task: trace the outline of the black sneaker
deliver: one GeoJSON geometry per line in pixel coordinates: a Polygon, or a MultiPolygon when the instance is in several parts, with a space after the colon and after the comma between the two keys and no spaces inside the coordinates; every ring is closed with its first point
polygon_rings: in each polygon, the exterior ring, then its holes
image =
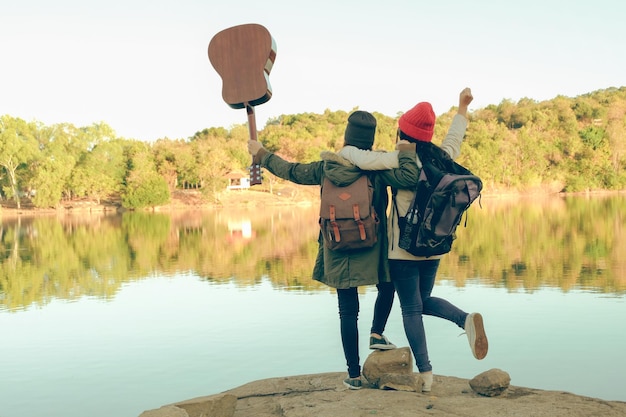
{"type": "Polygon", "coordinates": [[[355,378],[347,378],[343,381],[344,385],[350,389],[354,390],[358,390],[362,388],[362,383],[361,379],[359,377],[355,378]]]}
{"type": "Polygon", "coordinates": [[[369,348],[371,349],[386,350],[397,349],[396,345],[392,344],[384,335],[379,338],[370,336],[370,344],[369,348]]]}

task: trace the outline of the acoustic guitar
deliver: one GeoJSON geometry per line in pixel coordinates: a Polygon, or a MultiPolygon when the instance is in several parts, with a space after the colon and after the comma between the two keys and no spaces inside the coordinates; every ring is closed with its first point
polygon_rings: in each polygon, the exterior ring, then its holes
{"type": "MultiPolygon", "coordinates": [[[[270,100],[272,93],[269,77],[276,55],[276,43],[266,28],[258,24],[244,24],[225,29],[217,33],[211,40],[208,47],[209,60],[222,79],[222,98],[231,108],[238,109],[246,108],[250,138],[257,141],[257,133],[254,107],[270,100]]],[[[262,184],[261,173],[259,164],[252,164],[250,168],[250,179],[251,185],[262,184]]]]}

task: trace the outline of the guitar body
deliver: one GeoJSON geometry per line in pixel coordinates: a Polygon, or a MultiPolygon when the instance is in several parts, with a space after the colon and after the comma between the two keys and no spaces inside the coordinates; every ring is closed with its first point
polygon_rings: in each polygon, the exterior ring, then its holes
{"type": "MultiPolygon", "coordinates": [[[[251,140],[257,140],[254,106],[267,102],[272,97],[272,92],[269,77],[276,55],[276,43],[266,28],[258,24],[244,24],[225,29],[217,33],[211,40],[208,47],[209,60],[222,79],[222,98],[231,107],[235,109],[245,108],[247,112],[249,132],[251,140]]],[[[259,165],[254,165],[249,168],[251,185],[261,184],[261,171],[259,165]]]]}
{"type": "Polygon", "coordinates": [[[209,60],[222,79],[222,96],[225,102],[231,107],[237,109],[245,108],[247,105],[254,106],[267,102],[272,97],[272,92],[269,77],[276,55],[276,43],[266,28],[258,24],[245,24],[225,29],[218,33],[211,39],[208,49],[209,60]]]}

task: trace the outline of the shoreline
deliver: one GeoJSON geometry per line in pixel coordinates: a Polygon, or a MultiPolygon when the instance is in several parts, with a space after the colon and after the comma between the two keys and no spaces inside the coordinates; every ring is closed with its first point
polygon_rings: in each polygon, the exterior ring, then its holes
{"type": "MultiPolygon", "coordinates": [[[[172,195],[171,202],[166,205],[135,210],[139,212],[172,212],[188,210],[213,210],[232,207],[251,208],[262,206],[290,205],[299,206],[311,206],[319,203],[319,192],[317,187],[305,186],[286,187],[271,194],[265,190],[238,190],[224,191],[217,196],[217,201],[212,203],[205,201],[198,191],[178,191],[172,195]]],[[[17,209],[14,202],[3,200],[0,204],[0,218],[6,215],[13,217],[42,215],[47,216],[59,216],[75,214],[113,214],[132,210],[122,208],[120,203],[115,200],[99,203],[87,200],[76,200],[62,203],[58,208],[41,209],[33,207],[29,201],[24,201],[21,208],[17,209]]],[[[514,201],[522,199],[547,199],[571,197],[597,197],[626,195],[626,190],[599,190],[593,191],[571,193],[527,192],[482,192],[480,199],[492,201],[514,201]]]]}
{"type": "Polygon", "coordinates": [[[451,376],[435,375],[432,392],[426,393],[378,389],[366,387],[357,391],[347,389],[341,382],[345,376],[345,372],[327,373],[278,377],[254,381],[217,394],[185,400],[143,412],[139,417],[164,417],[188,415],[213,415],[223,417],[336,417],[361,417],[367,415],[406,417],[420,415],[432,415],[450,417],[490,417],[513,416],[556,417],[583,417],[594,416],[621,417],[626,416],[626,401],[610,401],[578,395],[562,391],[551,391],[510,385],[501,395],[490,397],[479,395],[470,388],[469,380],[451,376]]]}

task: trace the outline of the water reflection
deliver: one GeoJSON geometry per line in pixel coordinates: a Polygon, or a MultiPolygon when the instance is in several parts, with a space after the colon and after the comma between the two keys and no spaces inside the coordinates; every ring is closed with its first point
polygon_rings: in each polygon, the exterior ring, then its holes
{"type": "MultiPolygon", "coordinates": [[[[190,272],[213,282],[235,282],[239,287],[259,283],[262,277],[268,277],[275,286],[287,289],[296,288],[314,291],[327,289],[310,278],[317,249],[317,207],[270,208],[259,210],[223,210],[158,213],[99,214],[43,217],[0,218],[0,310],[20,310],[32,305],[43,305],[56,298],[72,300],[85,295],[107,299],[115,295],[123,283],[157,275],[165,276],[190,272]]],[[[554,287],[566,291],[580,289],[622,296],[626,290],[626,195],[607,197],[578,197],[510,200],[482,198],[482,210],[476,206],[470,210],[466,228],[460,228],[453,252],[442,261],[440,279],[452,281],[461,288],[467,280],[477,280],[483,285],[531,292],[542,287],[554,287]]]]}
{"type": "Polygon", "coordinates": [[[626,263],[623,258],[626,248],[626,196],[607,197],[530,198],[515,200],[483,200],[483,210],[472,209],[467,228],[460,231],[454,252],[444,263],[454,278],[477,276],[488,285],[531,291],[543,287],[556,287],[566,291],[576,288],[602,292],[623,293],[626,288],[626,263]]]}

